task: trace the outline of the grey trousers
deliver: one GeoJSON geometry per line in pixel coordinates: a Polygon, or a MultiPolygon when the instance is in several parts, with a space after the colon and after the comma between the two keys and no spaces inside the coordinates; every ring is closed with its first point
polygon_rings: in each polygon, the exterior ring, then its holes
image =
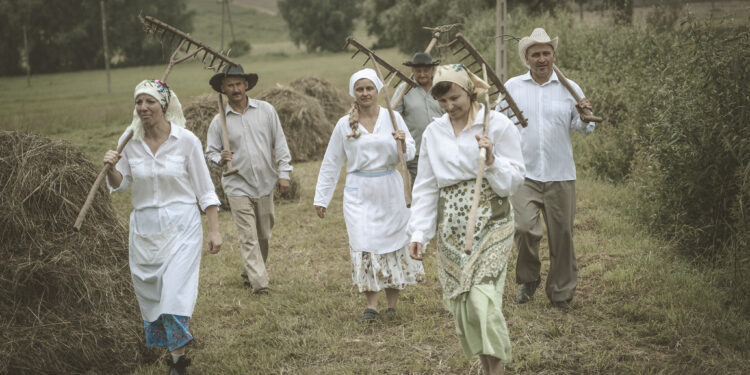
{"type": "Polygon", "coordinates": [[[516,270],[516,282],[520,284],[536,281],[540,278],[541,263],[539,256],[539,247],[543,232],[539,213],[543,214],[548,236],[550,259],[550,267],[545,286],[547,297],[552,301],[565,301],[573,298],[577,284],[577,265],[573,241],[573,229],[576,199],[575,192],[575,181],[566,181],[542,182],[526,179],[519,191],[510,198],[514,211],[516,232],[514,238],[518,251],[516,270]]]}
{"type": "Polygon", "coordinates": [[[410,186],[412,191],[413,191],[415,179],[417,174],[418,161],[419,157],[417,154],[412,161],[407,161],[407,168],[410,174],[411,181],[411,185],[410,186]]]}
{"type": "Polygon", "coordinates": [[[246,275],[254,290],[268,287],[269,279],[265,264],[267,258],[271,233],[274,223],[273,193],[265,197],[255,199],[244,196],[229,196],[228,199],[231,206],[233,218],[236,225],[240,250],[244,263],[243,275],[246,275]]]}

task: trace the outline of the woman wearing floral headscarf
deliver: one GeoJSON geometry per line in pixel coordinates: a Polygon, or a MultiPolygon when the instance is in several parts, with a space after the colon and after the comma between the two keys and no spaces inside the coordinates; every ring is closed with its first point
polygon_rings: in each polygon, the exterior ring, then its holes
{"type": "Polygon", "coordinates": [[[145,80],[135,87],[135,105],[132,124],[120,139],[122,143],[128,132],[133,131],[133,137],[120,154],[112,150],[106,152],[103,163],[112,165],[107,176],[107,182],[111,192],[123,192],[132,186],[132,202],[134,209],[130,216],[129,241],[129,263],[136,295],[143,319],[147,346],[166,346],[173,356],[169,361],[170,374],[185,374],[190,361],[184,354],[186,345],[194,339],[188,327],[197,297],[200,259],[203,240],[201,218],[196,202],[206,213],[209,225],[208,241],[210,254],[217,253],[223,243],[218,228],[218,200],[204,159],[200,141],[194,134],[184,128],[185,120],[179,100],[166,84],[157,80],[145,80]]]}
{"type": "Polygon", "coordinates": [[[460,64],[438,66],[433,82],[431,93],[446,113],[429,124],[423,134],[417,175],[413,192],[412,214],[406,231],[411,237],[410,256],[421,261],[425,245],[437,234],[437,255],[439,279],[443,290],[444,306],[454,314],[457,333],[467,358],[479,356],[485,374],[503,374],[502,361],[507,362],[511,359],[511,348],[506,324],[502,311],[502,298],[507,261],[512,245],[514,226],[508,196],[514,193],[523,182],[525,171],[518,130],[506,116],[494,111],[490,112],[488,136],[482,136],[485,107],[477,102],[477,97],[487,91],[488,85],[460,64]],[[471,255],[466,255],[463,250],[469,213],[473,196],[473,187],[478,171],[479,148],[486,148],[487,157],[471,255]]]}
{"type": "Polygon", "coordinates": [[[335,189],[341,168],[345,161],[347,174],[343,200],[344,213],[349,239],[353,282],[366,297],[366,308],[360,321],[373,321],[378,314],[378,292],[384,288],[388,307],[386,313],[394,313],[400,290],[423,279],[424,272],[421,263],[410,259],[407,249],[408,239],[405,230],[409,215],[403,192],[403,180],[395,168],[399,161],[397,146],[401,140],[406,142],[405,156],[407,160],[413,159],[415,154],[415,143],[408,131],[405,123],[398,113],[394,113],[399,131],[394,132],[388,111],[378,105],[378,92],[384,86],[373,69],[363,69],[352,75],[349,84],[349,94],[356,99],[350,112],[338,121],[332,134],[319,172],[314,203],[318,216],[324,218],[335,189]]]}

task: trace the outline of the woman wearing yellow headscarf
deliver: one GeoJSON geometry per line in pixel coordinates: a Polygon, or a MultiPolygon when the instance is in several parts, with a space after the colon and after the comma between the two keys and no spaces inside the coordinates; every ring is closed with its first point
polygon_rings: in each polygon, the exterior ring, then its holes
{"type": "Polygon", "coordinates": [[[518,130],[506,116],[494,111],[490,112],[488,136],[482,136],[485,107],[477,102],[477,97],[487,91],[488,85],[460,64],[439,66],[434,77],[431,93],[446,113],[429,124],[423,133],[418,171],[413,192],[412,210],[407,232],[411,236],[410,253],[412,258],[421,260],[426,244],[437,235],[437,255],[439,279],[443,290],[444,305],[454,315],[457,333],[467,358],[480,357],[485,374],[503,374],[503,363],[511,360],[511,349],[506,322],[502,313],[502,299],[507,260],[511,250],[514,231],[512,212],[508,199],[523,183],[525,171],[518,130]],[[471,255],[466,255],[463,250],[469,211],[472,203],[473,187],[478,171],[479,148],[486,148],[487,157],[471,255]]]}

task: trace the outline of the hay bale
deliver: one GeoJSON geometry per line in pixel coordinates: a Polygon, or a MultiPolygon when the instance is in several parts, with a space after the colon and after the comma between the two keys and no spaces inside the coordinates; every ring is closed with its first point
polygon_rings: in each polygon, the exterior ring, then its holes
{"type": "Polygon", "coordinates": [[[268,102],[274,106],[279,116],[283,128],[293,161],[299,161],[320,160],[324,154],[331,134],[335,124],[328,121],[321,105],[315,98],[306,95],[288,87],[280,86],[261,92],[259,98],[268,102]]]}
{"type": "Polygon", "coordinates": [[[318,100],[322,106],[328,120],[334,125],[339,119],[347,113],[353,100],[346,91],[321,78],[315,77],[303,77],[292,81],[289,85],[294,89],[318,100]]]}
{"type": "MultiPolygon", "coordinates": [[[[218,95],[214,93],[212,94],[204,94],[196,97],[187,105],[183,107],[183,112],[186,119],[186,128],[191,131],[199,138],[205,151],[207,134],[210,123],[215,115],[218,114],[218,95]]],[[[214,184],[216,193],[221,203],[221,209],[230,210],[229,202],[224,192],[221,184],[222,170],[209,165],[209,170],[213,184],[214,184]]]]}
{"type": "Polygon", "coordinates": [[[113,209],[105,186],[101,187],[80,232],[74,232],[72,227],[89,190],[99,171],[81,151],[67,142],[25,133],[2,131],[0,135],[0,234],[2,255],[0,259],[0,336],[0,373],[113,373],[130,372],[136,363],[145,359],[154,360],[156,354],[145,348],[141,317],[135,298],[128,266],[128,233],[113,209]]]}

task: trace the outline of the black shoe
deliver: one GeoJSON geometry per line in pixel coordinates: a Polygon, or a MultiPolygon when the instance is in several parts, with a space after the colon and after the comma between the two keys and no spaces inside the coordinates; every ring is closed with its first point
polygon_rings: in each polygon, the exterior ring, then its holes
{"type": "Polygon", "coordinates": [[[566,313],[571,309],[570,304],[570,300],[567,300],[563,301],[551,301],[551,305],[556,308],[566,313]]]}
{"type": "Polygon", "coordinates": [[[535,292],[540,283],[541,279],[531,282],[523,284],[517,296],[517,301],[520,305],[528,302],[532,299],[535,292]]]}
{"type": "Polygon", "coordinates": [[[358,320],[361,322],[371,322],[375,320],[378,314],[376,310],[368,308],[366,308],[363,313],[362,317],[358,320]]]}
{"type": "Polygon", "coordinates": [[[270,288],[266,287],[262,288],[260,288],[256,290],[253,290],[252,294],[254,295],[258,294],[259,295],[268,295],[270,291],[270,288]]]}
{"type": "Polygon", "coordinates": [[[174,363],[170,355],[166,360],[169,366],[169,370],[168,375],[187,375],[188,373],[186,367],[190,366],[191,360],[184,355],[183,355],[178,359],[177,363],[174,363]]]}

